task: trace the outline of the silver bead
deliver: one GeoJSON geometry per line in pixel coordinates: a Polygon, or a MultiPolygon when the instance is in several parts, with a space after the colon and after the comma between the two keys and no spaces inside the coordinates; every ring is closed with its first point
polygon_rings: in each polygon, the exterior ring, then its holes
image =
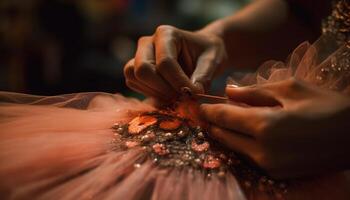
{"type": "Polygon", "coordinates": [[[203,132],[200,132],[196,135],[200,138],[204,138],[204,136],[203,132]]]}
{"type": "Polygon", "coordinates": [[[138,164],[134,164],[135,169],[136,168],[140,168],[141,166],[141,164],[137,163],[138,164]]]}

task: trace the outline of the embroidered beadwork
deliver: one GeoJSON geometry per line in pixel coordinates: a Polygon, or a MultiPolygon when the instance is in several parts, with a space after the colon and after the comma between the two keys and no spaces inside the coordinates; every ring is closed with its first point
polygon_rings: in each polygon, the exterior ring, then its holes
{"type": "MultiPolygon", "coordinates": [[[[115,142],[116,148],[120,149],[138,148],[142,147],[147,153],[148,157],[159,167],[170,168],[186,169],[190,168],[201,171],[209,178],[213,176],[224,177],[228,171],[233,173],[244,189],[256,188],[262,192],[266,192],[277,197],[282,197],[287,191],[287,184],[284,182],[277,182],[269,178],[253,166],[240,159],[235,153],[227,150],[221,145],[216,143],[207,136],[207,132],[198,126],[192,126],[188,119],[178,116],[175,112],[160,110],[161,111],[147,112],[136,117],[127,124],[116,124],[112,127],[115,132],[122,142],[115,142]]],[[[135,164],[135,168],[141,167],[142,162],[135,164]]]]}

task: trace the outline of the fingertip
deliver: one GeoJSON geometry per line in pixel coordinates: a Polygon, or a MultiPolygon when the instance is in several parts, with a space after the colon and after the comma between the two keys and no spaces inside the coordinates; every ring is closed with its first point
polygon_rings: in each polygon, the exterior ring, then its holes
{"type": "Polygon", "coordinates": [[[127,78],[128,78],[132,75],[134,74],[134,59],[135,58],[131,59],[124,65],[124,69],[123,70],[124,74],[126,77],[127,78]]]}
{"type": "Polygon", "coordinates": [[[228,84],[227,83],[226,88],[231,89],[235,89],[241,87],[239,85],[233,84],[228,84]]]}
{"type": "Polygon", "coordinates": [[[225,89],[226,94],[229,99],[233,101],[248,103],[252,100],[257,99],[259,99],[261,95],[261,92],[258,92],[255,86],[251,86],[237,87],[230,85],[232,86],[227,86],[225,89]]]}
{"type": "Polygon", "coordinates": [[[235,92],[239,92],[244,91],[245,87],[240,87],[236,85],[226,85],[225,90],[225,91],[227,95],[234,94],[235,92]]]}
{"type": "Polygon", "coordinates": [[[196,88],[196,92],[200,94],[204,94],[205,92],[205,88],[203,84],[197,81],[193,81],[194,87],[196,88]]]}
{"type": "Polygon", "coordinates": [[[205,111],[209,108],[210,108],[211,105],[206,103],[202,103],[204,104],[200,104],[199,109],[202,113],[203,114],[205,114],[205,111]]]}
{"type": "Polygon", "coordinates": [[[233,101],[241,101],[241,97],[242,98],[245,96],[246,92],[245,88],[239,87],[241,88],[235,87],[226,87],[225,90],[225,92],[228,98],[233,101]]]}

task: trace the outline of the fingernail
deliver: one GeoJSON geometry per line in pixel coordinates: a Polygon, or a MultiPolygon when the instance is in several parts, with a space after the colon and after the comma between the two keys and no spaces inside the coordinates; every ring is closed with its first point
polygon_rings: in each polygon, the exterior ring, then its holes
{"type": "Polygon", "coordinates": [[[192,94],[193,94],[191,89],[188,87],[182,87],[181,89],[181,93],[185,95],[192,96],[192,94]]]}
{"type": "Polygon", "coordinates": [[[234,84],[227,84],[226,87],[229,88],[239,88],[239,86],[234,84]]]}
{"type": "Polygon", "coordinates": [[[204,109],[204,108],[209,106],[211,105],[207,103],[204,103],[200,104],[200,109],[204,109]]]}
{"type": "Polygon", "coordinates": [[[238,81],[235,81],[232,77],[228,77],[226,80],[226,87],[233,88],[238,88],[239,86],[240,85],[236,82],[238,81]]]}

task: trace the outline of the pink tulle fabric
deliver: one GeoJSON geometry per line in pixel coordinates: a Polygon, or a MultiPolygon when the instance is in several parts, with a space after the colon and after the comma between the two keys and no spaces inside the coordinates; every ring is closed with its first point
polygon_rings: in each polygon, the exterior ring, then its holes
{"type": "MultiPolygon", "coordinates": [[[[172,199],[176,200],[189,199],[217,200],[274,199],[257,188],[252,188],[250,192],[244,193],[233,174],[228,173],[223,177],[212,176],[208,177],[201,172],[194,169],[160,168],[153,162],[146,159],[142,165],[135,165],[140,160],[144,160],[148,154],[141,148],[132,148],[125,150],[114,150],[113,145],[121,140],[115,137],[111,127],[115,122],[124,123],[129,121],[140,113],[156,109],[143,102],[116,94],[96,93],[83,93],[46,97],[4,92],[0,92],[0,199],[121,199],[125,200],[148,199],[157,200],[172,199]]],[[[281,62],[273,61],[266,62],[259,70],[257,74],[250,79],[251,83],[262,84],[288,78],[293,76],[311,83],[317,83],[316,75],[316,69],[325,64],[332,56],[324,56],[323,62],[319,61],[319,45],[323,41],[319,41],[314,46],[304,42],[296,49],[285,64],[281,62]]],[[[348,199],[349,193],[348,181],[343,173],[339,173],[305,180],[293,181],[284,199],[348,199]]],[[[338,77],[319,85],[328,88],[334,85],[338,77]]],[[[343,86],[340,90],[347,91],[348,87],[343,86]]]]}
{"type": "Polygon", "coordinates": [[[297,47],[289,56],[285,62],[273,60],[267,61],[260,66],[256,72],[252,74],[248,74],[239,80],[235,80],[238,85],[246,85],[272,83],[272,82],[281,81],[293,77],[300,80],[317,86],[326,89],[336,90],[345,94],[350,94],[350,48],[345,44],[339,45],[333,37],[329,36],[322,36],[314,43],[312,45],[308,42],[304,42],[297,47]]]}
{"type": "Polygon", "coordinates": [[[10,93],[0,93],[2,100],[8,102],[0,104],[0,126],[0,192],[3,198],[18,199],[34,198],[43,199],[165,199],[244,199],[235,179],[232,175],[228,175],[224,182],[217,177],[211,177],[209,182],[202,173],[191,170],[160,169],[152,161],[147,161],[138,167],[134,166],[137,161],[145,157],[146,153],[140,148],[134,148],[124,151],[114,151],[112,141],[116,143],[111,126],[117,122],[128,122],[139,113],[152,110],[154,108],[137,100],[116,95],[99,93],[86,93],[65,95],[53,97],[41,97],[10,93]]]}

